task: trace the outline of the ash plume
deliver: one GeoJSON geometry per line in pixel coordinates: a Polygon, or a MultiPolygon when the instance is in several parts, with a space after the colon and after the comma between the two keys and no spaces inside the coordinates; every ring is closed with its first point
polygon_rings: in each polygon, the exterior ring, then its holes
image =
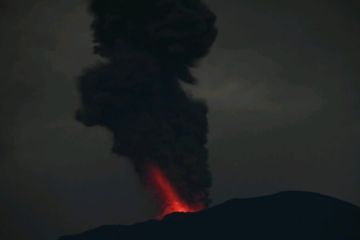
{"type": "Polygon", "coordinates": [[[100,62],[86,69],[79,79],[78,87],[80,92],[82,105],[76,115],[77,120],[88,126],[101,125],[113,133],[113,153],[130,158],[137,172],[146,184],[146,165],[155,164],[161,168],[174,185],[180,195],[190,203],[198,203],[209,204],[209,195],[208,190],[211,185],[211,176],[208,167],[207,135],[208,131],[207,114],[208,109],[204,102],[190,97],[183,89],[180,82],[195,84],[196,80],[190,71],[202,57],[206,56],[217,35],[215,24],[216,17],[201,0],[91,0],[90,10],[94,18],[92,26],[95,47],[93,51],[104,59],[100,62]]]}

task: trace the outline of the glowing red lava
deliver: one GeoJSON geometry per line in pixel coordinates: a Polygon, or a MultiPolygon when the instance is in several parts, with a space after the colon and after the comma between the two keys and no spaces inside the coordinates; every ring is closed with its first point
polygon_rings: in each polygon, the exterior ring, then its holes
{"type": "Polygon", "coordinates": [[[163,206],[162,211],[159,217],[160,218],[172,213],[179,212],[195,212],[203,210],[206,207],[202,203],[194,205],[188,203],[180,197],[176,190],[172,185],[169,180],[165,175],[160,168],[154,165],[149,165],[148,168],[150,180],[152,182],[154,189],[161,199],[163,206]]]}

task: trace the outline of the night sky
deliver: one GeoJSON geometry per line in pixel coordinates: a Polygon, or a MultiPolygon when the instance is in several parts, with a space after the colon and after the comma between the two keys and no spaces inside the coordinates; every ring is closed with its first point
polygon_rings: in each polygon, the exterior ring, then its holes
{"type": "MultiPolygon", "coordinates": [[[[359,96],[360,86],[360,21],[356,1],[315,0],[311,1],[221,0],[208,0],[210,7],[218,16],[219,35],[211,53],[194,72],[200,81],[199,86],[189,89],[195,96],[205,99],[209,106],[210,133],[209,137],[210,165],[214,180],[211,192],[214,205],[232,198],[246,198],[288,190],[305,190],[329,195],[360,205],[360,100],[359,96]]],[[[156,212],[150,195],[143,188],[128,160],[111,154],[111,134],[101,127],[87,128],[75,121],[74,114],[79,105],[79,95],[76,89],[76,78],[84,67],[96,61],[97,57],[93,55],[90,31],[91,18],[87,13],[85,0],[68,1],[48,0],[0,0],[0,125],[0,239],[6,240],[35,239],[40,240],[55,239],[61,235],[79,232],[104,224],[129,224],[151,218],[156,212]]]]}

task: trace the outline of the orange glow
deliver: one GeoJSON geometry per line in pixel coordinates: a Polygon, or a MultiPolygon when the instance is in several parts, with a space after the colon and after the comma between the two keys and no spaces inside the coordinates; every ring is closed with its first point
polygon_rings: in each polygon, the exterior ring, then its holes
{"type": "Polygon", "coordinates": [[[156,192],[161,199],[163,205],[162,212],[159,217],[161,218],[169,214],[177,212],[184,212],[182,213],[191,212],[195,212],[200,211],[205,208],[203,204],[191,205],[184,200],[180,197],[176,190],[169,181],[168,179],[159,167],[152,165],[151,164],[148,168],[150,180],[151,181],[156,192]]]}

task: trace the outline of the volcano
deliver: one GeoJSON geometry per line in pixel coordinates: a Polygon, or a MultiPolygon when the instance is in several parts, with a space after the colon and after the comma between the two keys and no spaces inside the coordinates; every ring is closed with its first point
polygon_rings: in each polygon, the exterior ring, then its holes
{"type": "Polygon", "coordinates": [[[129,226],[119,225],[104,226],[76,235],[62,237],[58,240],[116,240],[139,239],[224,239],[259,240],[273,239],[280,240],[360,240],[360,208],[349,203],[330,197],[314,193],[304,192],[282,192],[277,194],[255,198],[245,199],[234,199],[214,207],[199,212],[187,213],[174,213],[166,216],[161,220],[151,220],[129,226]]]}

